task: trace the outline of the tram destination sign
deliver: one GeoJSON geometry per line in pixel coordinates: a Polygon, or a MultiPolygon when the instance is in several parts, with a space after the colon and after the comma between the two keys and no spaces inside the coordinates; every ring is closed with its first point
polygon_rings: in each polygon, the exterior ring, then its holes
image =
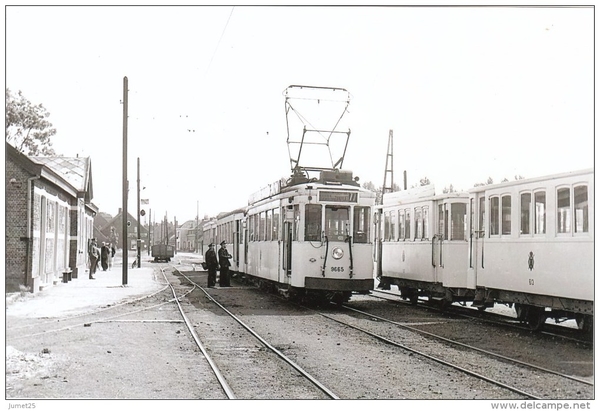
{"type": "Polygon", "coordinates": [[[326,191],[319,191],[319,201],[342,202],[357,203],[358,199],[358,192],[348,192],[326,191]]]}

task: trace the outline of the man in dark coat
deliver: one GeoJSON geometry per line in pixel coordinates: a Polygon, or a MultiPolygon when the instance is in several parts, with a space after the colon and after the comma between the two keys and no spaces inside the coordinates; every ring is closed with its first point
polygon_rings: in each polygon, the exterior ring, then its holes
{"type": "Polygon", "coordinates": [[[106,243],[104,242],[102,243],[101,252],[101,263],[102,269],[103,271],[107,271],[109,264],[108,265],[109,253],[109,249],[106,243]]]}
{"type": "Polygon", "coordinates": [[[229,259],[233,257],[231,256],[226,248],[226,244],[225,241],[220,242],[221,247],[218,252],[219,260],[220,271],[219,284],[222,287],[230,287],[229,267],[231,266],[229,259]]]}
{"type": "Polygon", "coordinates": [[[96,243],[96,238],[91,238],[88,250],[90,264],[89,273],[89,279],[95,279],[94,275],[96,271],[97,266],[100,255],[99,250],[96,243]]]}
{"type": "Polygon", "coordinates": [[[218,267],[218,263],[217,256],[214,249],[214,244],[212,243],[207,247],[209,247],[205,255],[205,261],[208,271],[208,288],[216,286],[216,272],[218,267]]]}

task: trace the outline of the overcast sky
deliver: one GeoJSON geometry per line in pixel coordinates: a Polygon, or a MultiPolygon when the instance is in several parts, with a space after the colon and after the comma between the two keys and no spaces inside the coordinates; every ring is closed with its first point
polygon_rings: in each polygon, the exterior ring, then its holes
{"type": "Polygon", "coordinates": [[[395,182],[401,183],[403,169],[407,171],[409,187],[427,176],[439,191],[450,185],[465,190],[492,177],[495,182],[518,175],[529,177],[594,167],[594,8],[462,7],[166,7],[121,6],[101,7],[6,7],[6,87],[47,108],[57,133],[53,139],[55,151],[64,156],[91,156],[95,205],[114,216],[122,202],[123,77],[129,78],[128,156],[130,189],[129,212],[136,209],[136,160],[141,159],[142,198],[149,198],[153,215],[184,220],[195,218],[198,206],[200,217],[244,206],[252,193],[290,173],[283,92],[290,84],[346,88],[352,97],[344,119],[351,132],[344,167],[377,186],[383,185],[389,130],[393,130],[395,182]]]}

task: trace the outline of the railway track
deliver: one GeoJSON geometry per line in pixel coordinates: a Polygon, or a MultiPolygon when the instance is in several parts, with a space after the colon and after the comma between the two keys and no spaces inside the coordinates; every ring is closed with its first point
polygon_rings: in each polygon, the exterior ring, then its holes
{"type": "MultiPolygon", "coordinates": [[[[465,318],[472,319],[485,323],[515,329],[527,333],[533,332],[527,325],[522,323],[515,318],[502,314],[476,310],[465,307],[453,305],[442,308],[438,308],[427,301],[419,300],[416,305],[420,307],[438,312],[448,313],[465,318]]],[[[558,324],[546,324],[544,330],[534,331],[539,334],[574,342],[583,345],[591,347],[593,343],[591,339],[593,335],[585,333],[579,330],[558,324]]],[[[398,294],[381,290],[373,290],[370,296],[374,298],[382,299],[400,304],[409,305],[415,305],[415,304],[402,299],[398,294]]]]}
{"type": "MultiPolygon", "coordinates": [[[[308,390],[303,394],[306,398],[335,399],[340,399],[334,392],[305,370],[298,364],[270,343],[214,298],[211,295],[206,289],[199,285],[196,281],[180,271],[172,265],[172,269],[175,271],[197,290],[218,309],[220,313],[224,313],[238,325],[237,330],[233,330],[230,324],[226,326],[231,334],[236,332],[241,328],[250,336],[259,341],[262,347],[256,350],[262,361],[273,361],[273,355],[289,367],[288,378],[294,382],[292,384],[298,386],[298,374],[321,394],[316,395],[308,390]],[[272,354],[270,355],[266,354],[265,350],[272,354]]],[[[211,352],[220,349],[214,345],[212,349],[206,349],[198,336],[197,327],[193,325],[182,307],[178,304],[182,316],[188,330],[193,336],[198,346],[209,363],[217,378],[219,383],[229,399],[235,399],[236,395],[226,379],[229,378],[236,379],[235,375],[230,372],[224,372],[218,364],[220,360],[215,360],[211,352]]],[[[281,398],[285,397],[286,393],[277,393],[274,398],[281,398]]],[[[226,367],[231,370],[231,360],[226,367]]],[[[268,391],[268,387],[262,387],[263,392],[268,391]]],[[[224,359],[220,361],[226,363],[228,362],[224,359]]],[[[259,367],[265,367],[264,362],[259,367]]],[[[282,378],[281,373],[278,378],[282,378]]],[[[301,398],[296,395],[296,399],[301,398]]],[[[172,292],[175,293],[174,287],[172,292]]],[[[224,321],[221,317],[220,321],[224,321]]]]}
{"type": "Polygon", "coordinates": [[[339,318],[339,314],[320,314],[338,323],[365,333],[381,341],[447,366],[524,396],[529,399],[556,399],[556,394],[551,387],[562,387],[565,391],[566,399],[577,398],[583,394],[585,398],[593,398],[593,383],[589,381],[502,355],[425,331],[359,310],[344,304],[345,309],[371,319],[370,323],[356,321],[347,317],[343,319],[339,318]],[[408,331],[425,337],[428,339],[413,338],[405,334],[393,332],[383,328],[380,324],[393,324],[399,329],[408,331]],[[426,341],[432,339],[438,340],[448,345],[450,349],[441,351],[434,349],[430,349],[431,344],[426,341]],[[545,383],[541,385],[527,383],[542,379],[545,383]],[[470,364],[468,368],[464,364],[470,364]]]}

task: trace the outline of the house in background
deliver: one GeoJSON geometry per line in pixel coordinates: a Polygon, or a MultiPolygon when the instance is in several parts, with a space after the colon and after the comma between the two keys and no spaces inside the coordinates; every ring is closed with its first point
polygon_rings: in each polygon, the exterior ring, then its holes
{"type": "Polygon", "coordinates": [[[91,161],[90,157],[28,157],[5,142],[5,215],[6,219],[5,274],[5,292],[18,292],[24,288],[34,293],[61,280],[63,272],[70,271],[73,278],[78,278],[86,269],[88,243],[93,234],[93,219],[99,209],[92,203],[93,195],[91,161]]]}
{"type": "Polygon", "coordinates": [[[177,233],[176,237],[177,241],[177,250],[183,251],[194,252],[198,252],[199,249],[197,245],[200,244],[202,237],[202,228],[199,221],[195,220],[189,220],[185,222],[177,228],[177,233]]]}
{"type": "MultiPolygon", "coordinates": [[[[118,250],[123,248],[122,234],[123,226],[123,215],[122,208],[119,208],[117,215],[106,222],[103,218],[101,223],[99,219],[96,226],[96,219],[94,223],[97,229],[99,241],[112,242],[118,250]],[[104,238],[107,240],[100,240],[100,238],[104,238]]],[[[138,221],[129,213],[127,213],[127,220],[128,224],[127,233],[127,238],[124,246],[129,249],[136,249],[138,234],[138,221]]],[[[140,224],[140,238],[143,251],[148,248],[149,241],[148,236],[148,227],[140,224]]]]}

